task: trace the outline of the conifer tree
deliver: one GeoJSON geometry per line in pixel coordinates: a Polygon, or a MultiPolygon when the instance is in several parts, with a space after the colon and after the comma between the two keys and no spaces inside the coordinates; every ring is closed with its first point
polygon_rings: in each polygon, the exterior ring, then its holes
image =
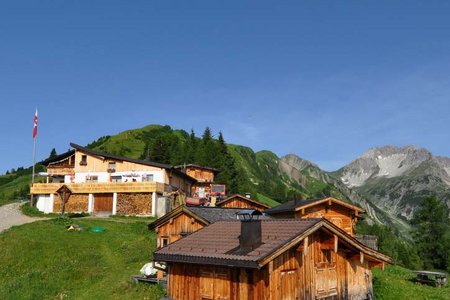
{"type": "Polygon", "coordinates": [[[57,155],[57,153],[55,149],[56,148],[52,148],[51,152],[50,153],[48,158],[50,159],[56,157],[57,155]]]}
{"type": "Polygon", "coordinates": [[[423,206],[414,215],[412,222],[415,227],[413,234],[418,253],[422,260],[425,268],[432,268],[445,269],[449,268],[450,246],[450,224],[447,207],[440,203],[433,197],[424,198],[423,206]]]}

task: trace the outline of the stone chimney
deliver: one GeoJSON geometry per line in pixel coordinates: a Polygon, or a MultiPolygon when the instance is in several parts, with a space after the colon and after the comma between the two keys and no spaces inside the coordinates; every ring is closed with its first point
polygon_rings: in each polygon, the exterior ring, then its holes
{"type": "Polygon", "coordinates": [[[241,230],[239,238],[239,247],[240,245],[239,254],[245,254],[257,248],[261,245],[262,234],[261,225],[261,220],[260,218],[262,214],[259,210],[248,209],[250,210],[243,210],[237,213],[238,218],[241,222],[241,230]]]}

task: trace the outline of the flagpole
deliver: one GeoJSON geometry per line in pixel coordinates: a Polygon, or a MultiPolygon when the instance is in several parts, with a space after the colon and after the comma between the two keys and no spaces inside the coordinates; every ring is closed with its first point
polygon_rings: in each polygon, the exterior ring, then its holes
{"type": "MultiPolygon", "coordinates": [[[[32,173],[31,188],[33,187],[35,175],[36,148],[37,130],[37,108],[36,111],[34,118],[33,137],[33,158],[32,173]]],[[[33,195],[30,190],[30,206],[33,206],[33,195]]]]}
{"type": "MultiPolygon", "coordinates": [[[[32,173],[31,188],[33,187],[35,174],[35,167],[36,149],[36,138],[37,137],[33,138],[33,156],[32,173]]],[[[33,195],[34,194],[30,193],[30,206],[33,206],[33,195]]]]}

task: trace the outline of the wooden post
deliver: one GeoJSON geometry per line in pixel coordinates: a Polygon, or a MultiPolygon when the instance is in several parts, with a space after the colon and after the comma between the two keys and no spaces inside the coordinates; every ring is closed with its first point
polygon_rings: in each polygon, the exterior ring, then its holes
{"type": "Polygon", "coordinates": [[[360,263],[363,264],[364,260],[364,254],[361,250],[360,252],[360,263]]]}
{"type": "Polygon", "coordinates": [[[338,251],[338,236],[336,235],[334,235],[334,252],[337,253],[338,251]]]}
{"type": "Polygon", "coordinates": [[[309,237],[307,237],[309,236],[305,237],[304,241],[303,254],[305,256],[307,255],[308,249],[308,243],[309,237]]]}

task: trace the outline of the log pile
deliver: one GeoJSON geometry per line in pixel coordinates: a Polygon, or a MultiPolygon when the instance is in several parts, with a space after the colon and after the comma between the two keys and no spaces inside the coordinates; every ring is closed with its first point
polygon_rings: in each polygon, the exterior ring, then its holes
{"type": "Polygon", "coordinates": [[[146,215],[150,215],[152,208],[152,193],[135,193],[131,194],[125,193],[118,193],[117,196],[117,214],[126,215],[139,215],[137,214],[146,215]]]}
{"type": "MultiPolygon", "coordinates": [[[[88,210],[88,194],[72,194],[69,198],[65,208],[66,212],[87,212],[88,210]]],[[[54,200],[54,207],[53,211],[56,213],[61,212],[62,204],[60,197],[56,194],[55,193],[54,200]]]]}

